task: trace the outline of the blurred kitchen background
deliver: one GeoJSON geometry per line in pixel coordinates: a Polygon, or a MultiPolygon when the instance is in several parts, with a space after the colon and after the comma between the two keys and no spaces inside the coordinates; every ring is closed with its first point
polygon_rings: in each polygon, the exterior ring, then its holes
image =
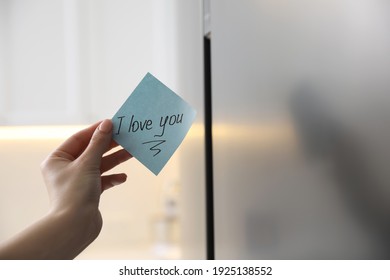
{"type": "MultiPolygon", "coordinates": [[[[202,13],[200,0],[194,2],[147,0],[60,0],[16,1],[0,0],[0,182],[2,194],[0,198],[0,240],[4,240],[44,214],[48,208],[47,193],[40,174],[39,163],[66,138],[84,126],[102,119],[112,117],[147,72],[152,73],[199,110],[199,121],[202,117],[202,104],[193,99],[195,95],[202,95],[202,13]]],[[[181,256],[179,244],[179,198],[181,190],[179,155],[178,151],[157,178],[135,159],[117,169],[127,173],[129,180],[114,191],[105,193],[100,202],[104,220],[104,227],[98,240],[78,258],[177,258],[181,256]]],[[[200,124],[196,124],[188,137],[202,138],[200,124]]]]}
{"type": "Polygon", "coordinates": [[[376,259],[390,258],[390,125],[390,2],[385,0],[183,0],[0,0],[0,240],[6,239],[47,212],[48,199],[39,168],[40,162],[67,137],[84,126],[105,118],[111,118],[146,73],[150,72],[190,103],[198,112],[197,119],[183,143],[160,174],[155,176],[134,159],[116,169],[128,174],[128,182],[103,194],[100,205],[105,225],[98,239],[77,258],[84,259],[376,259]]]}

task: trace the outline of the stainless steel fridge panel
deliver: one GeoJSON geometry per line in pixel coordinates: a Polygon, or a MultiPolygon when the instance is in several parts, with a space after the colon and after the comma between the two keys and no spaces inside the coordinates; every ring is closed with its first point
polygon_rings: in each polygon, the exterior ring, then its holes
{"type": "Polygon", "coordinates": [[[216,259],[353,259],[386,258],[390,256],[389,236],[390,232],[390,176],[389,167],[390,153],[387,147],[390,139],[390,36],[388,30],[390,19],[390,2],[380,0],[337,0],[257,1],[211,0],[212,76],[213,80],[213,127],[216,259]]]}

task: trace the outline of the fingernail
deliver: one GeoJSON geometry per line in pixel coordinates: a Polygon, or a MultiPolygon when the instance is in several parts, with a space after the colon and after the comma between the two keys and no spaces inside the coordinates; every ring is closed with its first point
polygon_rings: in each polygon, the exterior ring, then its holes
{"type": "Polygon", "coordinates": [[[103,121],[99,126],[99,130],[104,133],[108,133],[112,131],[112,124],[111,120],[106,119],[106,120],[103,121]]]}

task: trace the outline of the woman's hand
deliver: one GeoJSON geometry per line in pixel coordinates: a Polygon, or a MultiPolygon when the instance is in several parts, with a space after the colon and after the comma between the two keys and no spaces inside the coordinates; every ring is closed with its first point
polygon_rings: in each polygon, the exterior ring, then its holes
{"type": "Polygon", "coordinates": [[[23,231],[12,239],[0,246],[0,258],[22,259],[70,259],[75,257],[91,243],[98,235],[102,227],[102,218],[98,208],[101,193],[105,190],[126,181],[126,174],[101,175],[105,172],[131,158],[130,154],[123,149],[106,156],[102,156],[108,151],[117,145],[112,140],[112,124],[110,120],[104,120],[77,133],[67,140],[51,154],[42,164],[42,172],[49,194],[51,205],[49,214],[23,231]]]}

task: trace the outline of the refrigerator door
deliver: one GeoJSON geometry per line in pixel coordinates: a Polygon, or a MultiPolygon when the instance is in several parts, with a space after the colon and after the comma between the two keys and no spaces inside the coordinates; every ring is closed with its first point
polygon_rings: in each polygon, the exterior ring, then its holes
{"type": "Polygon", "coordinates": [[[390,150],[387,145],[390,141],[390,41],[390,2],[381,0],[295,0],[259,1],[211,0],[211,21],[214,185],[215,233],[216,259],[374,259],[390,257],[390,150]]]}

